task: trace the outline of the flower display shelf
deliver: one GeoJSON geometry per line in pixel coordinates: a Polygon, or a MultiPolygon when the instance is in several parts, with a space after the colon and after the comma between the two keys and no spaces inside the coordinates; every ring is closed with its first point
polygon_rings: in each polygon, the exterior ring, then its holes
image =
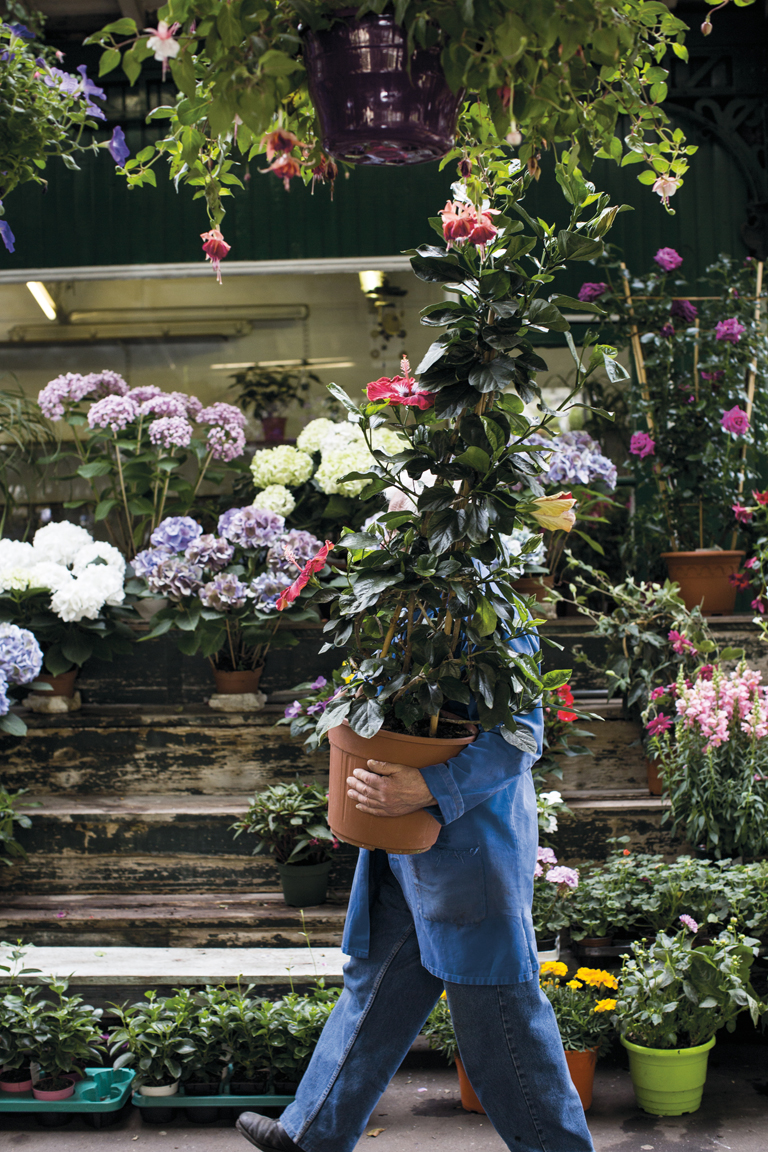
{"type": "Polygon", "coordinates": [[[133,1093],[133,1103],[141,1109],[164,1108],[206,1108],[227,1107],[249,1109],[264,1107],[284,1108],[294,1101],[294,1095],[282,1095],[274,1093],[240,1095],[231,1093],[229,1084],[224,1083],[218,1094],[206,1095],[187,1095],[182,1084],[176,1094],[168,1096],[150,1097],[143,1096],[137,1091],[133,1093]]]}
{"type": "Polygon", "coordinates": [[[11,1093],[0,1091],[0,1113],[64,1113],[97,1114],[116,1112],[126,1103],[135,1074],[134,1069],[86,1068],[85,1078],[76,1083],[74,1094],[62,1100],[44,1101],[35,1099],[31,1091],[23,1093],[11,1093]]]}

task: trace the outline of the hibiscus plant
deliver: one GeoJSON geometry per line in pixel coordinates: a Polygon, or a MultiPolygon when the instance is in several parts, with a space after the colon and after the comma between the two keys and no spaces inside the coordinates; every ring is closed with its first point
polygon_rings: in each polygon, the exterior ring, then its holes
{"type": "MultiPolygon", "coordinates": [[[[442,330],[413,375],[406,360],[399,376],[369,383],[366,402],[358,406],[336,385],[329,386],[358,423],[375,465],[350,477],[367,479],[366,493],[388,491],[389,509],[361,531],[344,533],[336,547],[348,556],[340,588],[318,589],[309,599],[331,603],[326,648],[346,649],[345,675],[331,696],[322,693],[323,713],[316,719],[315,739],[346,719],[358,734],[371,737],[382,725],[435,735],[442,706],[468,705],[473,697],[483,728],[498,728],[508,742],[531,751],[531,737],[516,728],[515,715],[533,708],[543,688],[554,689],[567,680],[568,672],[541,673],[535,641],[526,654],[510,648],[510,640],[532,632],[535,602],[523,602],[513,589],[520,559],[504,542],[519,523],[569,531],[576,517],[569,492],[545,493],[537,478],[542,466],[536,438],[559,414],[545,407],[527,415],[540,395],[534,376],[547,366],[531,345],[532,329],[564,332],[575,363],[575,393],[594,369],[615,365],[613,348],[595,347],[578,354],[562,309],[583,308],[583,303],[544,290],[568,261],[596,256],[618,210],[583,181],[575,166],[569,167],[570,221],[562,230],[530,217],[521,203],[532,177],[521,165],[493,152],[464,183],[455,186],[456,197],[431,222],[444,244],[422,246],[411,254],[412,271],[422,280],[441,285],[452,298],[424,309],[423,323],[442,330]],[[395,454],[377,449],[373,437],[391,414],[404,444],[395,454]]],[[[295,586],[306,585],[312,575],[309,564],[295,586]]]]}
{"type": "MultiPolygon", "coordinates": [[[[466,93],[459,125],[457,154],[472,157],[506,138],[520,145],[519,158],[538,175],[540,154],[555,145],[570,149],[588,169],[596,155],[625,164],[644,163],[641,182],[652,184],[666,205],[683,180],[694,147],[686,145],[682,131],[671,128],[661,106],[667,94],[667,53],[686,61],[685,25],[665,4],[634,0],[583,0],[579,4],[531,3],[526,0],[488,0],[482,5],[441,0],[363,0],[353,15],[346,0],[233,0],[172,0],[158,10],[157,28],[139,29],[130,17],[117,20],[89,39],[103,47],[100,75],[120,66],[134,83],[145,61],[153,57],[169,69],[179,93],[174,104],[153,109],[148,119],[168,124],[160,139],[121,168],[131,186],[156,182],[156,163],[163,157],[172,180],[189,184],[205,202],[213,228],[205,237],[214,261],[227,253],[219,228],[224,212],[221,199],[239,185],[245,161],[264,155],[270,170],[288,185],[292,178],[333,181],[337,166],[323,150],[302,55],[305,34],[322,32],[338,21],[390,12],[402,30],[409,60],[416,49],[437,52],[451,90],[466,93]]],[[[556,154],[558,178],[566,176],[566,163],[556,154]]]]}

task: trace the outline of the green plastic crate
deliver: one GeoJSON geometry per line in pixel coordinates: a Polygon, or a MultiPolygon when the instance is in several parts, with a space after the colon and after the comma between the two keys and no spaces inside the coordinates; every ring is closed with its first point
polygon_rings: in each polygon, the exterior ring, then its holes
{"type": "Polygon", "coordinates": [[[45,1113],[77,1113],[94,1114],[115,1112],[123,1106],[129,1095],[136,1070],[125,1068],[119,1070],[86,1068],[86,1077],[75,1084],[74,1094],[66,1099],[50,1101],[36,1100],[31,1091],[24,1093],[8,1093],[0,1090],[0,1112],[45,1113]]]}
{"type": "Polygon", "coordinates": [[[260,1095],[231,1095],[228,1084],[224,1084],[218,1094],[204,1096],[186,1095],[182,1084],[177,1093],[171,1096],[149,1097],[142,1096],[137,1090],[133,1094],[133,1103],[140,1108],[173,1107],[193,1108],[198,1107],[237,1107],[246,1108],[269,1107],[285,1107],[294,1101],[295,1096],[291,1095],[266,1094],[260,1095]]]}

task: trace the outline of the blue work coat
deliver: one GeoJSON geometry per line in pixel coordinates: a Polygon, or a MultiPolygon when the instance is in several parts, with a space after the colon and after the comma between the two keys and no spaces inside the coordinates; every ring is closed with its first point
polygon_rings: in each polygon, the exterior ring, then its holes
{"type": "MultiPolygon", "coordinates": [[[[516,717],[517,723],[532,735],[539,750],[537,754],[523,752],[506,742],[497,730],[481,731],[474,742],[449,761],[420,770],[437,804],[426,809],[443,825],[432,849],[419,855],[388,855],[389,865],[401,886],[415,923],[423,966],[437,977],[458,984],[495,985],[527,981],[539,971],[531,913],[534,872],[537,854],[538,830],[536,797],[530,769],[542,752],[543,712],[541,707],[516,717]]],[[[341,948],[349,955],[365,958],[369,951],[370,913],[383,854],[360,849],[341,948]]],[[[535,654],[537,647],[534,635],[511,641],[513,650],[535,654]]],[[[474,702],[464,712],[471,719],[478,717],[474,702]]]]}

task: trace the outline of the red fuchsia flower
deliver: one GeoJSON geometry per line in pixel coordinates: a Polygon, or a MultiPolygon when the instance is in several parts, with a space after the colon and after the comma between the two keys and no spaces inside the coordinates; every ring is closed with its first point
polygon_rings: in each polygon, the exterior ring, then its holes
{"type": "Polygon", "coordinates": [[[331,190],[331,199],[333,199],[333,192],[335,181],[338,175],[338,168],[334,161],[324,156],[322,156],[319,162],[312,170],[312,189],[318,183],[326,183],[330,184],[331,190]]]}
{"type": "Polygon", "coordinates": [[[729,575],[728,579],[730,584],[740,590],[745,590],[749,588],[751,583],[749,577],[744,573],[735,573],[729,575]]]}
{"type": "Polygon", "coordinates": [[[669,198],[675,194],[681,183],[681,179],[667,176],[658,176],[651,189],[658,194],[667,207],[669,198]]]}
{"type": "Polygon", "coordinates": [[[282,179],[285,187],[286,191],[290,191],[290,180],[301,175],[301,166],[299,161],[287,153],[283,153],[271,164],[267,170],[282,179]]]}
{"type": "Polygon", "coordinates": [[[476,211],[473,206],[448,200],[444,209],[440,210],[439,214],[442,218],[443,224],[443,235],[447,243],[447,248],[450,249],[453,243],[460,242],[468,239],[478,222],[476,211]]]}
{"type": "Polygon", "coordinates": [[[260,146],[266,150],[267,161],[271,164],[276,155],[292,151],[293,147],[298,147],[300,143],[298,139],[292,132],[282,129],[278,129],[263,135],[260,146]]]}
{"type": "Polygon", "coordinates": [[[211,261],[212,266],[216,273],[218,284],[222,283],[220,264],[232,248],[226,243],[221,232],[218,228],[214,228],[209,231],[201,234],[201,238],[204,242],[202,247],[207,259],[211,261]]]}
{"type": "MultiPolygon", "coordinates": [[[[307,584],[313,575],[321,571],[325,566],[329,552],[334,548],[333,542],[327,540],[318,553],[307,562],[300,571],[299,575],[291,586],[283,590],[276,603],[276,609],[281,612],[297,599],[301,591],[307,584]]],[[[286,551],[287,557],[300,567],[292,555],[286,551]]]]}
{"type": "Polygon", "coordinates": [[[637,432],[632,435],[629,449],[630,453],[636,455],[641,458],[655,454],[655,441],[646,432],[637,432]]]}
{"type": "Polygon", "coordinates": [[[742,334],[746,331],[745,326],[740,323],[737,318],[730,318],[717,323],[715,333],[716,339],[735,344],[739,342],[742,334]]]}
{"type": "Polygon", "coordinates": [[[436,399],[436,394],[420,389],[415,380],[410,374],[410,365],[407,357],[403,357],[401,361],[401,369],[402,375],[391,378],[381,378],[365,386],[368,399],[373,402],[386,400],[391,404],[418,407],[421,411],[433,407],[436,399]]]}
{"type": "Polygon", "coordinates": [[[750,424],[749,419],[746,412],[736,405],[729,410],[723,413],[721,420],[721,425],[724,430],[735,435],[743,435],[749,430],[750,424]]]}
{"type": "Polygon", "coordinates": [[[469,242],[479,249],[483,255],[485,247],[496,235],[498,231],[493,224],[490,214],[486,212],[483,212],[478,222],[472,230],[469,237],[469,242]]]}
{"type": "Polygon", "coordinates": [[[674,271],[682,265],[683,259],[674,249],[667,247],[659,249],[654,257],[654,261],[666,272],[674,271]]]}
{"type": "Polygon", "coordinates": [[[750,603],[753,610],[760,612],[761,614],[765,614],[766,610],[762,597],[758,597],[750,603]]]}
{"type": "Polygon", "coordinates": [[[679,655],[683,655],[689,652],[696,654],[697,650],[691,641],[678,631],[673,629],[668,632],[668,639],[672,646],[675,653],[679,655]]]}
{"type": "Polygon", "coordinates": [[[598,299],[608,291],[608,285],[603,282],[585,282],[581,287],[578,293],[578,298],[580,301],[591,302],[598,299]]]}
{"type": "Polygon", "coordinates": [[[687,300],[674,300],[671,306],[670,313],[672,317],[678,317],[688,324],[692,324],[699,314],[696,307],[687,300]]]}
{"type": "Polygon", "coordinates": [[[646,729],[650,735],[657,735],[673,727],[673,721],[667,716],[662,714],[648,721],[646,729]]]}
{"type": "Polygon", "coordinates": [[[714,673],[714,665],[708,664],[700,667],[698,671],[698,677],[700,680],[711,681],[714,673]]]}
{"type": "Polygon", "coordinates": [[[472,173],[472,160],[464,156],[459,162],[457,167],[460,178],[467,179],[472,173]]]}
{"type": "Polygon", "coordinates": [[[732,507],[737,522],[746,524],[752,521],[754,513],[750,508],[736,504],[732,505],[732,507]]]}

